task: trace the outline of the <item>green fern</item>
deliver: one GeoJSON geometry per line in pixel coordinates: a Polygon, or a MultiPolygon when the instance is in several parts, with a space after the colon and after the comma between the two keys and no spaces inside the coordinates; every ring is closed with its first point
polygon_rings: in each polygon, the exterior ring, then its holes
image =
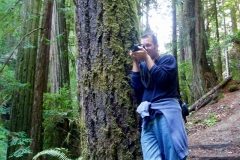
{"type": "Polygon", "coordinates": [[[38,154],[33,157],[33,160],[35,160],[39,157],[43,155],[48,155],[56,157],[60,159],[61,160],[72,160],[70,159],[66,156],[64,152],[66,152],[66,149],[62,148],[53,148],[55,149],[50,149],[39,152],[38,154]]]}

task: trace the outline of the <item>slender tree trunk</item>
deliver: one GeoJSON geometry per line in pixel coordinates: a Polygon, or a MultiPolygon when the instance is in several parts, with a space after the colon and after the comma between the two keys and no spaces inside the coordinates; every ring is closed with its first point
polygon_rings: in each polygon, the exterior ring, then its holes
{"type": "Polygon", "coordinates": [[[42,111],[43,99],[43,95],[47,90],[48,75],[49,59],[49,50],[50,46],[49,42],[51,38],[50,35],[51,35],[52,7],[53,2],[48,0],[44,0],[44,9],[42,23],[42,28],[40,36],[40,44],[37,59],[36,73],[35,77],[34,94],[33,100],[34,100],[32,112],[31,135],[32,141],[30,145],[33,154],[32,154],[27,158],[30,160],[32,159],[33,155],[37,154],[38,152],[42,151],[43,147],[43,141],[42,130],[43,132],[42,123],[42,111]]]}
{"type": "MultiPolygon", "coordinates": [[[[86,159],[97,159],[120,160],[141,159],[141,155],[139,140],[140,135],[137,128],[138,124],[137,120],[136,109],[133,105],[133,94],[129,82],[129,75],[131,72],[131,60],[129,56],[129,48],[131,44],[139,41],[138,26],[139,24],[137,16],[137,1],[133,0],[113,1],[105,1],[89,0],[91,1],[76,0],[76,9],[77,21],[76,25],[78,41],[78,51],[77,68],[78,72],[80,109],[85,126],[85,130],[80,132],[87,134],[88,156],[86,159]]],[[[81,145],[81,150],[85,149],[81,145]]]]}
{"type": "MultiPolygon", "coordinates": [[[[23,40],[21,44],[18,48],[17,57],[16,74],[16,78],[20,83],[24,84],[28,84],[28,87],[20,88],[19,90],[12,94],[12,102],[10,114],[10,126],[9,128],[11,132],[25,132],[27,137],[30,138],[31,122],[31,117],[33,102],[33,96],[35,76],[36,58],[37,54],[38,42],[38,33],[37,31],[39,27],[39,18],[41,7],[41,1],[36,1],[26,0],[23,6],[24,8],[24,12],[20,14],[22,18],[25,22],[21,29],[21,33],[22,37],[27,36],[23,40]],[[36,16],[35,18],[29,19],[28,15],[36,16]],[[28,33],[33,32],[30,34],[28,33]]],[[[9,136],[9,144],[7,156],[8,157],[13,154],[17,150],[22,148],[25,146],[10,146],[11,138],[14,138],[9,136]]],[[[26,160],[26,155],[20,158],[14,157],[10,160],[18,159],[16,160],[26,160]]],[[[9,135],[14,135],[13,133],[9,135]]]]}
{"type": "Polygon", "coordinates": [[[222,67],[222,62],[221,53],[220,42],[219,33],[218,16],[217,6],[217,2],[218,1],[214,0],[214,13],[215,17],[216,31],[216,36],[218,44],[216,51],[217,55],[217,75],[219,80],[221,81],[222,79],[222,72],[223,74],[222,67]]]}
{"type": "MultiPolygon", "coordinates": [[[[180,62],[179,64],[185,63],[190,61],[189,45],[188,44],[189,40],[188,29],[188,24],[187,26],[185,19],[186,19],[185,15],[186,16],[185,12],[186,12],[185,8],[185,3],[181,3],[181,5],[179,11],[179,21],[179,42],[180,58],[180,62]]],[[[190,101],[188,98],[187,91],[189,91],[191,96],[191,89],[187,82],[187,72],[189,73],[189,70],[187,71],[182,68],[179,65],[178,69],[179,73],[179,87],[180,91],[184,91],[179,93],[181,93],[181,97],[184,101],[189,103],[190,101]]]]}
{"type": "MultiPolygon", "coordinates": [[[[226,44],[225,45],[224,49],[225,55],[225,67],[226,65],[225,69],[226,67],[224,78],[231,76],[230,75],[229,61],[229,57],[228,48],[226,44]]],[[[227,33],[227,29],[226,26],[227,28],[226,24],[225,15],[223,15],[224,30],[224,38],[226,39],[227,33]]],[[[224,1],[222,1],[222,6],[224,3],[224,1]]]]}
{"type": "Polygon", "coordinates": [[[149,18],[150,4],[150,0],[145,0],[146,14],[145,13],[146,19],[146,26],[145,33],[149,33],[152,32],[149,22],[149,18]]]}
{"type": "Polygon", "coordinates": [[[177,22],[176,7],[176,0],[172,0],[172,18],[173,16],[172,23],[172,44],[173,42],[172,46],[173,54],[176,59],[177,60],[178,60],[177,57],[177,22]]]}

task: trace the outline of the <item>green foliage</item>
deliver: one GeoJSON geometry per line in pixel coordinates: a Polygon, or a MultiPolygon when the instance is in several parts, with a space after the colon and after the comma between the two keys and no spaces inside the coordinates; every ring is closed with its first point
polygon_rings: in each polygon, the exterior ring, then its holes
{"type": "Polygon", "coordinates": [[[44,155],[48,155],[53,156],[59,158],[59,160],[72,160],[66,156],[67,150],[63,148],[54,148],[56,149],[51,149],[45,150],[41,152],[40,152],[32,158],[34,159],[32,160],[35,160],[41,156],[44,155]]]}
{"type": "Polygon", "coordinates": [[[190,62],[181,62],[178,64],[179,80],[179,85],[182,98],[182,99],[187,100],[191,98],[191,94],[190,87],[193,82],[192,77],[193,79],[192,75],[193,75],[192,67],[190,62]]]}
{"type": "Polygon", "coordinates": [[[231,41],[236,42],[240,42],[240,30],[237,30],[235,34],[234,32],[234,34],[230,36],[231,40],[231,41]]]}
{"type": "Polygon", "coordinates": [[[204,120],[205,124],[209,127],[213,125],[217,122],[217,117],[218,119],[219,115],[210,113],[207,118],[207,119],[204,120]]]}
{"type": "MultiPolygon", "coordinates": [[[[13,92],[21,88],[29,87],[29,84],[23,84],[14,79],[14,71],[7,66],[6,66],[0,76],[0,107],[1,107],[5,106],[9,99],[10,99],[13,92]]],[[[2,66],[3,65],[0,65],[0,69],[2,66]]]]}
{"type": "Polygon", "coordinates": [[[224,94],[223,93],[219,93],[218,96],[218,100],[219,100],[224,97],[224,94]]]}
{"type": "Polygon", "coordinates": [[[194,119],[193,122],[194,124],[201,123],[203,121],[200,119],[194,119]]]}
{"type": "Polygon", "coordinates": [[[1,4],[0,11],[0,24],[1,28],[0,33],[0,58],[5,54],[9,53],[10,49],[11,51],[13,46],[12,44],[18,37],[19,33],[17,29],[21,23],[22,23],[20,18],[19,17],[20,14],[19,13],[21,8],[22,2],[23,1],[15,0],[1,0],[0,3],[1,4]]]}
{"type": "Polygon", "coordinates": [[[15,146],[16,148],[15,152],[11,155],[10,154],[10,158],[13,157],[21,157],[25,154],[29,154],[32,153],[30,149],[29,142],[31,142],[31,139],[29,138],[27,138],[27,136],[25,132],[10,132],[9,134],[8,132],[8,137],[10,137],[9,144],[9,146],[15,146]]]}
{"type": "MultiPolygon", "coordinates": [[[[68,158],[67,154],[68,152],[66,149],[62,148],[54,148],[52,149],[48,149],[40,152],[32,158],[34,159],[32,160],[35,160],[41,156],[46,155],[48,155],[56,157],[60,160],[73,160],[69,158],[68,158]]],[[[82,157],[80,157],[75,160],[82,160],[82,157]]]]}
{"type": "Polygon", "coordinates": [[[69,90],[65,87],[60,89],[60,93],[50,94],[52,93],[45,93],[44,96],[44,102],[43,106],[44,106],[43,116],[44,120],[43,124],[44,128],[44,148],[48,148],[54,145],[51,137],[56,136],[60,136],[57,134],[59,134],[57,130],[57,125],[60,123],[64,123],[64,120],[68,119],[70,122],[74,121],[74,117],[78,117],[77,113],[79,113],[73,108],[77,108],[74,104],[70,96],[70,90],[69,90]]]}
{"type": "Polygon", "coordinates": [[[8,130],[6,130],[1,124],[0,127],[0,159],[2,160],[6,159],[7,144],[7,140],[8,130]]]}
{"type": "Polygon", "coordinates": [[[229,87],[229,91],[232,92],[239,90],[238,86],[236,85],[232,85],[229,87]]]}

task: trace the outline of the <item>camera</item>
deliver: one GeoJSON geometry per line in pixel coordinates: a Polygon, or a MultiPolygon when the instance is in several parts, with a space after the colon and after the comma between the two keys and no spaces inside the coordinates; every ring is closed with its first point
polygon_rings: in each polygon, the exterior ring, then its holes
{"type": "Polygon", "coordinates": [[[138,47],[139,46],[145,49],[146,49],[144,45],[142,44],[134,44],[132,45],[130,50],[133,52],[140,50],[138,47]]]}

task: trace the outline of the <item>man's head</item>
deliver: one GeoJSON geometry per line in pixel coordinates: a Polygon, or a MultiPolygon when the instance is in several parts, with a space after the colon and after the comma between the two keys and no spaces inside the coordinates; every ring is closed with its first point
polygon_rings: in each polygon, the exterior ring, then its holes
{"type": "Polygon", "coordinates": [[[145,47],[150,57],[154,60],[159,57],[158,48],[158,44],[156,36],[152,34],[144,34],[141,38],[141,45],[142,43],[145,47]]]}

